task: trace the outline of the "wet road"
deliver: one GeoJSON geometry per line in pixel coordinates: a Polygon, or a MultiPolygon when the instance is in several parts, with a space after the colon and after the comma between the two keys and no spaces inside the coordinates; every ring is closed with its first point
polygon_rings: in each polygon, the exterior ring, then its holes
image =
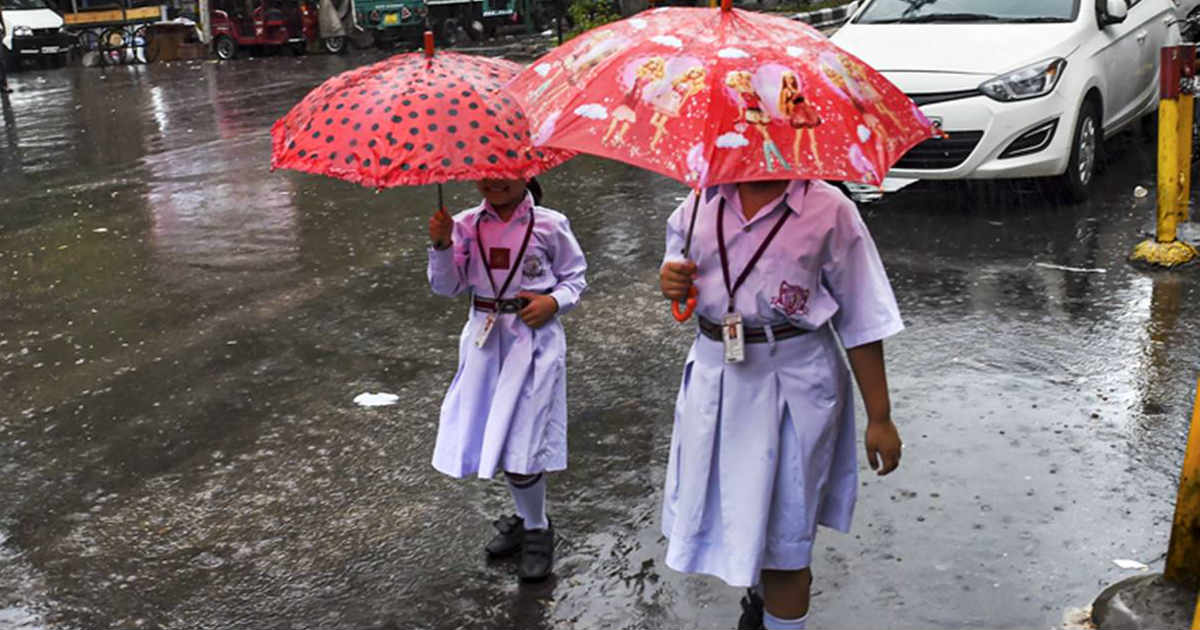
{"type": "MultiPolygon", "coordinates": [[[[432,298],[425,281],[424,221],[434,202],[429,188],[374,192],[312,176],[268,172],[268,125],[324,78],[368,58],[311,57],[19,75],[0,144],[0,628],[153,627],[184,628],[339,627],[733,627],[739,594],[712,579],[680,576],[664,566],[658,511],[675,387],[691,329],[674,324],[654,288],[666,216],[685,192],[672,182],[613,163],[581,157],[546,177],[547,202],[568,214],[589,258],[591,291],[568,319],[571,470],[550,480],[551,509],[560,533],[557,579],[540,587],[518,588],[512,564],[487,564],[481,556],[490,518],[510,508],[501,482],[459,482],[435,475],[429,465],[440,397],[451,378],[465,302],[432,298]],[[364,410],[350,401],[366,390],[397,393],[401,406],[364,410]]],[[[893,280],[909,329],[887,345],[896,417],[907,443],[901,471],[881,482],[864,471],[856,524],[850,536],[823,531],[818,538],[813,627],[1049,627],[1122,576],[1114,557],[1162,565],[1200,348],[1200,327],[1187,308],[1200,302],[1198,269],[1148,276],[1122,262],[1152,214],[1152,200],[1133,197],[1135,185],[1153,185],[1152,143],[1136,135],[1121,139],[1092,205],[1056,208],[1032,190],[924,187],[863,207],[893,280]]],[[[449,188],[455,207],[474,203],[469,188],[449,188]]]]}

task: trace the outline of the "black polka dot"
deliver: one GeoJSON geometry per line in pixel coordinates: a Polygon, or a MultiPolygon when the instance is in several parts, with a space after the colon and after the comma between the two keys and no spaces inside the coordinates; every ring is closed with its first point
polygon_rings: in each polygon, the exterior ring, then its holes
{"type": "Polygon", "coordinates": [[[290,150],[295,149],[296,143],[295,145],[295,141],[291,141],[288,146],[289,151],[290,150]]]}
{"type": "Polygon", "coordinates": [[[378,131],[380,127],[379,123],[374,123],[371,128],[371,131],[378,131]]]}
{"type": "Polygon", "coordinates": [[[312,134],[312,138],[315,139],[319,139],[320,137],[320,132],[318,131],[314,131],[312,134]]]}
{"type": "Polygon", "coordinates": [[[373,139],[368,142],[368,147],[370,148],[374,148],[378,145],[377,140],[373,139]]]}
{"type": "Polygon", "coordinates": [[[511,159],[514,159],[518,157],[518,153],[514,150],[511,150],[511,149],[506,151],[506,156],[511,159]]]}
{"type": "Polygon", "coordinates": [[[468,90],[465,90],[461,93],[464,98],[469,98],[472,94],[472,92],[468,90]]]}
{"type": "Polygon", "coordinates": [[[333,123],[333,119],[331,118],[327,118],[325,121],[325,125],[327,126],[331,126],[333,123]]]}
{"type": "Polygon", "coordinates": [[[456,142],[456,147],[461,150],[466,148],[466,143],[460,140],[461,141],[456,142]]]}
{"type": "Polygon", "coordinates": [[[390,131],[385,138],[388,142],[390,146],[394,146],[398,144],[398,140],[392,136],[390,131]]]}
{"type": "Polygon", "coordinates": [[[432,108],[428,108],[425,112],[427,116],[432,116],[436,115],[436,110],[432,108]]]}
{"type": "Polygon", "coordinates": [[[457,98],[453,98],[449,101],[451,105],[455,105],[456,106],[460,104],[461,100],[457,98]]]}
{"type": "Polygon", "coordinates": [[[410,170],[411,166],[407,163],[403,163],[401,166],[401,170],[406,171],[410,170]]]}
{"type": "Polygon", "coordinates": [[[332,161],[336,160],[337,156],[337,152],[334,152],[329,155],[328,160],[332,161]]]}
{"type": "Polygon", "coordinates": [[[324,112],[329,110],[330,106],[329,104],[326,104],[323,106],[321,111],[324,112]]]}
{"type": "Polygon", "coordinates": [[[494,117],[496,116],[496,112],[492,109],[486,109],[485,112],[489,117],[494,117]]]}
{"type": "Polygon", "coordinates": [[[319,158],[319,154],[317,153],[314,153],[310,154],[309,159],[313,161],[317,160],[319,158]]]}
{"type": "Polygon", "coordinates": [[[477,110],[479,107],[478,103],[472,102],[467,106],[472,110],[477,110]]]}
{"type": "Polygon", "coordinates": [[[487,136],[481,136],[479,140],[481,144],[486,145],[490,142],[490,138],[487,136]]]}
{"type": "Polygon", "coordinates": [[[424,148],[427,152],[431,152],[434,150],[435,146],[431,143],[425,143],[424,148]]]}
{"type": "Polygon", "coordinates": [[[544,158],[545,156],[544,152],[540,150],[538,150],[537,149],[536,154],[539,158],[544,158]]]}
{"type": "Polygon", "coordinates": [[[392,112],[392,108],[390,106],[386,106],[383,111],[386,113],[390,113],[392,112]]]}
{"type": "Polygon", "coordinates": [[[454,117],[458,116],[458,110],[454,108],[450,108],[447,113],[451,116],[454,117]]]}
{"type": "Polygon", "coordinates": [[[312,122],[310,121],[305,125],[304,130],[306,132],[311,131],[312,127],[312,122]]]}
{"type": "Polygon", "coordinates": [[[443,167],[449,167],[451,164],[451,160],[448,158],[444,158],[441,162],[443,167]]]}
{"type": "Polygon", "coordinates": [[[419,96],[420,100],[427,100],[429,99],[429,95],[425,93],[421,93],[419,96]]]}
{"type": "Polygon", "coordinates": [[[481,124],[477,121],[471,121],[469,126],[473,129],[479,129],[481,124]]]}
{"type": "Polygon", "coordinates": [[[351,147],[355,147],[359,144],[357,139],[351,139],[349,142],[349,146],[351,147]]]}
{"type": "Polygon", "coordinates": [[[345,158],[345,162],[347,165],[352,164],[355,159],[355,156],[351,155],[345,158]]]}
{"type": "Polygon", "coordinates": [[[424,171],[428,168],[426,164],[420,164],[419,166],[419,170],[424,171]]]}
{"type": "Polygon", "coordinates": [[[434,123],[430,123],[432,124],[428,125],[428,130],[431,132],[436,132],[438,129],[438,125],[434,123]]]}
{"type": "Polygon", "coordinates": [[[392,160],[391,159],[386,157],[383,157],[379,159],[379,164],[382,166],[388,166],[392,164],[392,160]]]}
{"type": "Polygon", "coordinates": [[[345,104],[338,104],[336,108],[337,110],[341,110],[344,109],[345,104]]]}
{"type": "Polygon", "coordinates": [[[350,119],[348,118],[343,118],[340,124],[343,125],[343,126],[348,124],[350,119]]]}
{"type": "Polygon", "coordinates": [[[351,111],[357,111],[360,107],[360,105],[356,103],[350,107],[351,111]]]}
{"type": "Polygon", "coordinates": [[[411,142],[407,142],[403,144],[403,148],[408,151],[412,151],[415,147],[415,145],[411,142]]]}
{"type": "Polygon", "coordinates": [[[334,140],[334,136],[330,135],[327,135],[325,139],[326,143],[332,143],[334,140]]]}
{"type": "Polygon", "coordinates": [[[463,162],[468,166],[473,164],[474,163],[474,159],[472,157],[468,156],[463,158],[463,162]]]}
{"type": "Polygon", "coordinates": [[[402,101],[402,105],[406,107],[408,107],[412,105],[412,101],[410,99],[406,99],[402,101]]]}
{"type": "Polygon", "coordinates": [[[416,127],[412,127],[409,131],[410,135],[415,136],[419,135],[420,133],[420,129],[416,127]]]}
{"type": "Polygon", "coordinates": [[[414,112],[409,112],[408,117],[411,119],[415,119],[419,117],[419,115],[417,112],[413,111],[414,112]]]}
{"type": "Polygon", "coordinates": [[[362,165],[365,167],[370,167],[371,165],[371,160],[369,159],[364,159],[362,165]]]}
{"type": "Polygon", "coordinates": [[[365,113],[368,115],[372,115],[374,111],[374,108],[372,107],[365,109],[365,113]]]}
{"type": "Polygon", "coordinates": [[[435,98],[440,99],[444,98],[444,93],[440,92],[438,92],[434,94],[435,98]]]}
{"type": "Polygon", "coordinates": [[[355,123],[352,128],[355,131],[359,131],[361,128],[361,123],[355,123]]]}
{"type": "Polygon", "coordinates": [[[499,160],[498,156],[493,154],[488,156],[488,161],[493,164],[495,164],[499,162],[499,160]]]}
{"type": "Polygon", "coordinates": [[[302,149],[298,152],[298,156],[302,158],[306,156],[307,152],[307,151],[302,149]]]}

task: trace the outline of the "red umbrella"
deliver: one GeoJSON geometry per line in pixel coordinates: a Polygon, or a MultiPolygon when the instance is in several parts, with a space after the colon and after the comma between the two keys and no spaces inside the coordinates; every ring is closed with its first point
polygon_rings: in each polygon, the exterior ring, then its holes
{"type": "Polygon", "coordinates": [[[726,0],[721,9],[664,7],[595,29],[544,56],[509,84],[530,118],[535,145],[592,153],[649,169],[698,188],[725,182],[801,178],[844,180],[879,184],[892,165],[911,147],[934,134],[934,128],[912,101],[881,75],[804,23],[764,14],[737,10],[726,0]]]}
{"type": "Polygon", "coordinates": [[[272,168],[284,168],[334,177],[376,188],[441,183],[454,180],[501,179],[527,179],[567,160],[572,153],[531,145],[528,121],[504,86],[521,70],[519,65],[504,60],[433,51],[431,34],[426,35],[426,53],[408,53],[337,75],[312,91],[272,128],[272,168]]]}

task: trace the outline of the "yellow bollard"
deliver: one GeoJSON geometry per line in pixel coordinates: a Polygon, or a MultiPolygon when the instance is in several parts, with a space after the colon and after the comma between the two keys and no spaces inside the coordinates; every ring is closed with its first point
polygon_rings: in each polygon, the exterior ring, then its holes
{"type": "Polygon", "coordinates": [[[1200,589],[1200,381],[1198,381],[1196,401],[1181,476],[1175,511],[1174,520],[1164,572],[1165,580],[1200,589]]]}
{"type": "Polygon", "coordinates": [[[1190,194],[1190,176],[1194,96],[1180,89],[1180,81],[1185,76],[1192,77],[1195,66],[1195,49],[1186,47],[1167,47],[1162,50],[1162,69],[1159,112],[1156,237],[1139,243],[1131,256],[1131,260],[1170,268],[1188,262],[1199,255],[1195,247],[1177,239],[1177,228],[1179,223],[1187,220],[1190,194]]]}

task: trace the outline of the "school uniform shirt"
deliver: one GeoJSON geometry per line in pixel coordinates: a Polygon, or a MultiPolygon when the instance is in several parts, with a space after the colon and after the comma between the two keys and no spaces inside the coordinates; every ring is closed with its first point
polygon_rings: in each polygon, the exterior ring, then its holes
{"type": "Polygon", "coordinates": [[[451,298],[466,293],[483,298],[514,298],[521,291],[549,294],[558,302],[558,314],[539,329],[529,328],[516,313],[500,313],[482,349],[474,343],[489,313],[472,307],[460,338],[458,369],[442,405],[433,461],[435,469],[457,478],[472,475],[490,479],[498,467],[511,473],[528,474],[565,469],[567,456],[566,423],[565,333],[558,317],[574,309],[586,287],[586,261],[565,216],[553,210],[535,206],[529,194],[505,223],[487,202],[454,216],[453,245],[445,250],[429,249],[428,276],[433,293],[451,298]],[[515,265],[515,277],[503,296],[495,296],[487,275],[490,271],[498,291],[515,265]],[[534,226],[524,258],[517,260],[530,220],[534,226]],[[481,235],[488,260],[480,260],[478,240],[481,235]],[[492,254],[493,247],[509,250],[492,254]]]}
{"type": "MultiPolygon", "coordinates": [[[[810,332],[770,343],[745,344],[745,362],[726,365],[722,343],[698,334],[687,357],[677,400],[663,502],[662,531],[669,539],[667,564],[677,570],[715,575],[734,587],[754,585],[762,569],[798,570],[808,566],[818,523],[848,532],[858,489],[853,390],[840,345],[849,348],[883,339],[903,329],[893,293],[874,244],[853,203],[826,182],[793,181],[784,196],[768,204],[750,220],[745,220],[735,185],[704,190],[689,256],[697,263],[698,316],[720,324],[729,304],[717,242],[718,207],[725,199],[724,228],[732,284],[784,212],[791,214],[735,295],[734,306],[748,327],[790,323],[810,332]]],[[[695,198],[691,196],[669,217],[665,261],[680,261],[695,198]]]]}

